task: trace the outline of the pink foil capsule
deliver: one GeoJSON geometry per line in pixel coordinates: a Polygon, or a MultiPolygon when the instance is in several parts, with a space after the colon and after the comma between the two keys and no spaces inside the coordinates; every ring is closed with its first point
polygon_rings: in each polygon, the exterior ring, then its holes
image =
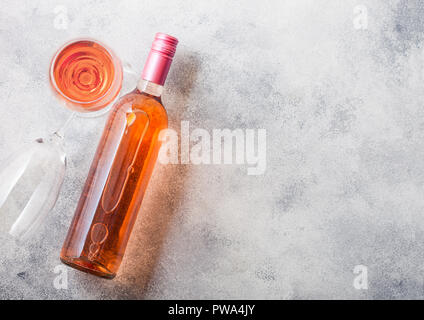
{"type": "Polygon", "coordinates": [[[166,78],[172,62],[173,57],[175,53],[178,42],[176,38],[166,34],[162,33],[157,33],[154,40],[144,68],[142,74],[142,79],[161,85],[164,85],[166,78]]]}

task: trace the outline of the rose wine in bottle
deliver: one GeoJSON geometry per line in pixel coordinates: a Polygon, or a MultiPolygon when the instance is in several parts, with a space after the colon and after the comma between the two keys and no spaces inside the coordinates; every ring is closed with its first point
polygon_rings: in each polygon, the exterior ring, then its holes
{"type": "Polygon", "coordinates": [[[167,114],[161,102],[161,94],[178,42],[177,38],[161,33],[157,33],[139,82],[136,89],[119,99],[112,109],[96,152],[81,196],[76,211],[61,252],[61,261],[77,269],[99,276],[111,279],[115,276],[121,262],[149,180],[153,170],[161,144],[159,137],[160,131],[167,128],[167,114]]]}

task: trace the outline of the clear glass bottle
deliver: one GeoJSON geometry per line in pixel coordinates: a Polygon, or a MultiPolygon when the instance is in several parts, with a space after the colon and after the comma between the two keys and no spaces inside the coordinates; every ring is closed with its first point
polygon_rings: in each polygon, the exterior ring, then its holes
{"type": "Polygon", "coordinates": [[[159,135],[161,131],[167,128],[167,114],[161,102],[162,89],[173,58],[178,40],[166,34],[157,33],[140,80],[135,90],[120,98],[111,111],[93,161],[72,222],[61,252],[61,261],[77,269],[110,279],[115,276],[121,262],[146,189],[161,146],[159,135]]]}

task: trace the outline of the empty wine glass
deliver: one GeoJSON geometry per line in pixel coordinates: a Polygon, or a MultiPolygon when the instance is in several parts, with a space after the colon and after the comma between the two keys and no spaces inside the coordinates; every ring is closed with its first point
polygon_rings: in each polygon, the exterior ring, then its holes
{"type": "Polygon", "coordinates": [[[123,84],[123,73],[128,78],[135,79],[135,75],[128,63],[123,67],[121,61],[109,48],[93,39],[78,39],[67,43],[59,49],[52,59],[50,66],[50,82],[54,92],[58,95],[66,107],[74,111],[62,127],[46,138],[38,138],[33,142],[24,146],[8,157],[0,167],[0,214],[3,222],[0,229],[16,238],[18,242],[25,242],[43,223],[56,202],[63,182],[66,168],[66,155],[63,147],[64,133],[75,115],[86,116],[98,116],[107,112],[120,91],[123,84]]]}

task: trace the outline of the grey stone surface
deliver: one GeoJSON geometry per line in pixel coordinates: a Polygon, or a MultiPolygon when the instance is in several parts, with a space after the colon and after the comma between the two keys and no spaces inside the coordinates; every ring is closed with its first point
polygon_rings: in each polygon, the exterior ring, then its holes
{"type": "Polygon", "coordinates": [[[53,285],[60,250],[106,118],[75,119],[67,133],[66,150],[69,161],[62,193],[45,226],[29,244],[20,247],[4,234],[0,234],[0,299],[29,299],[224,298],[351,298],[355,299],[424,298],[423,228],[424,178],[423,1],[335,1],[152,1],[20,1],[2,0],[0,8],[0,160],[18,146],[51,132],[65,121],[70,112],[61,106],[50,90],[47,71],[51,57],[57,48],[69,39],[88,36],[104,41],[140,73],[155,32],[162,31],[177,36],[181,42],[163,95],[172,128],[179,130],[181,120],[190,121],[191,128],[267,129],[267,169],[264,175],[246,175],[247,165],[157,165],[123,263],[116,280],[105,280],[68,269],[68,290],[57,290],[53,285]],[[355,265],[368,267],[368,290],[358,290],[353,287],[355,265]],[[356,5],[364,5],[368,12],[368,29],[355,29],[356,5]],[[65,29],[55,23],[57,6],[65,6],[67,18],[65,29]]]}

